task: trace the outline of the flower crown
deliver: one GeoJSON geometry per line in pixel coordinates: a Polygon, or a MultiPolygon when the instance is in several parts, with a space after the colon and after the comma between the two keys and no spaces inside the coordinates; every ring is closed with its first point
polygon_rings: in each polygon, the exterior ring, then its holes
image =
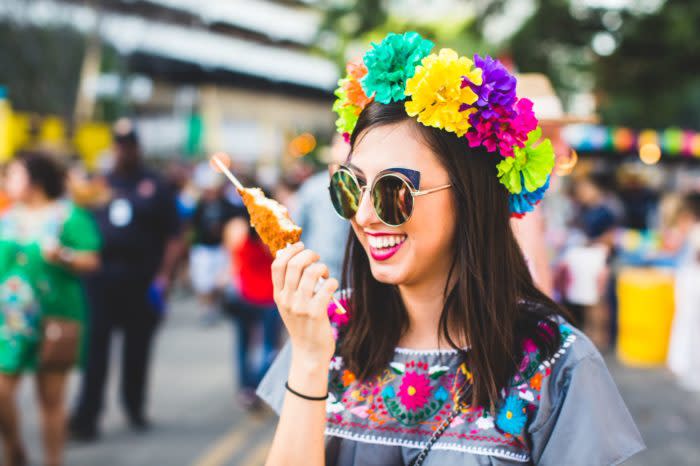
{"type": "Polygon", "coordinates": [[[532,109],[533,102],[516,96],[516,79],[499,61],[487,56],[483,58],[475,54],[473,60],[459,56],[453,49],[442,49],[436,54],[431,52],[434,44],[413,31],[402,34],[391,33],[365,53],[362,62],[347,63],[347,76],[339,80],[333,110],[339,115],[336,124],[338,130],[348,142],[363,109],[373,100],[383,104],[404,101],[406,113],[425,126],[439,128],[467,139],[470,147],[482,146],[489,152],[496,152],[502,159],[497,166],[499,180],[510,193],[509,202],[512,217],[522,217],[539,203],[548,187],[555,160],[553,148],[549,139],[542,140],[542,133],[532,109]]]}

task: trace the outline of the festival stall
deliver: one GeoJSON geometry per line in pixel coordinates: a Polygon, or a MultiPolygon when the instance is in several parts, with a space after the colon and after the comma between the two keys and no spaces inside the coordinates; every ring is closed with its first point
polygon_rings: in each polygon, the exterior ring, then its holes
{"type": "MultiPolygon", "coordinates": [[[[635,366],[661,365],[666,363],[675,309],[674,294],[675,269],[680,255],[679,247],[668,234],[668,226],[660,222],[646,229],[620,228],[615,232],[614,243],[617,254],[611,271],[615,277],[615,289],[617,305],[617,355],[623,363],[635,366]]],[[[688,170],[687,166],[692,166],[700,160],[700,133],[674,128],[659,130],[635,130],[628,128],[585,124],[569,126],[563,129],[562,135],[570,147],[583,158],[590,154],[603,155],[609,161],[630,162],[630,156],[637,155],[643,164],[627,164],[634,171],[654,170],[657,183],[656,189],[662,193],[686,191],[692,188],[679,181],[688,170]],[[673,162],[688,162],[679,166],[673,162]]],[[[693,178],[691,173],[686,179],[693,178]]]]}

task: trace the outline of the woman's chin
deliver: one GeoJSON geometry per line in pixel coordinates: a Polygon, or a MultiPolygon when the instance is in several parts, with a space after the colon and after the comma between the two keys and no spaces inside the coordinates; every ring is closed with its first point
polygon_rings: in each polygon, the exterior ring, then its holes
{"type": "Polygon", "coordinates": [[[403,274],[398,266],[392,266],[381,264],[371,263],[370,267],[372,275],[378,282],[391,285],[399,285],[404,282],[403,274]]]}

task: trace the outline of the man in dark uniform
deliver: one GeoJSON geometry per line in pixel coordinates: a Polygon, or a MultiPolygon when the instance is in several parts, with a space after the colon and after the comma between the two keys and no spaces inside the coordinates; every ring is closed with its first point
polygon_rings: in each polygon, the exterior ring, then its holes
{"type": "Polygon", "coordinates": [[[137,134],[129,120],[121,120],[115,125],[114,136],[115,163],[113,169],[107,176],[107,183],[111,191],[110,202],[93,211],[103,238],[102,269],[85,281],[90,307],[90,313],[86,364],[79,401],[70,424],[71,433],[76,440],[90,441],[97,438],[99,417],[102,409],[112,333],[117,328],[123,329],[123,341],[121,386],[122,402],[131,427],[140,430],[148,427],[144,409],[152,340],[161,317],[157,299],[153,299],[154,288],[163,292],[167,289],[181,247],[180,230],[175,198],[162,179],[143,166],[137,134]]]}

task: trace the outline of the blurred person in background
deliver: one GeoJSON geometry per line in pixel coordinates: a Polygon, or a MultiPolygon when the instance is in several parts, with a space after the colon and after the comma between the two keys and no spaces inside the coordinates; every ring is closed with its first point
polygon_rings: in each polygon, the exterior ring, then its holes
{"type": "Polygon", "coordinates": [[[511,227],[513,231],[527,263],[534,282],[539,289],[549,297],[553,297],[553,282],[547,242],[544,240],[546,233],[546,223],[541,206],[537,206],[534,210],[524,217],[511,219],[511,227]]]}
{"type": "Polygon", "coordinates": [[[272,255],[250,224],[246,217],[237,217],[228,224],[225,235],[227,248],[230,256],[232,286],[227,295],[226,308],[227,312],[232,318],[236,333],[235,359],[237,364],[240,389],[239,398],[242,405],[249,409],[258,408],[258,400],[255,394],[255,389],[269,368],[277,353],[279,346],[281,323],[274,301],[271,274],[272,255]],[[255,332],[259,328],[262,332],[261,358],[257,364],[254,360],[256,355],[255,332]]]}
{"type": "Polygon", "coordinates": [[[223,178],[206,163],[201,163],[195,168],[193,180],[196,187],[201,193],[192,217],[192,224],[194,237],[190,252],[190,279],[194,290],[198,297],[203,309],[202,319],[207,324],[213,323],[218,317],[220,311],[221,297],[221,292],[228,280],[228,255],[222,244],[224,228],[229,221],[235,218],[245,216],[245,206],[232,204],[224,194],[223,178]]]}
{"type": "Polygon", "coordinates": [[[587,175],[575,180],[572,189],[572,196],[578,208],[573,227],[575,231],[571,238],[579,237],[564,251],[560,273],[564,276],[562,293],[564,304],[572,313],[578,326],[590,333],[591,338],[600,346],[606,346],[611,340],[610,334],[614,332],[615,326],[614,313],[607,303],[614,286],[610,276],[609,262],[612,256],[614,243],[614,233],[619,221],[612,195],[607,191],[604,177],[596,175],[587,175]]]}
{"type": "Polygon", "coordinates": [[[88,356],[78,404],[71,419],[70,427],[74,440],[93,441],[98,437],[98,420],[103,407],[104,392],[109,363],[110,346],[112,333],[118,328],[123,329],[122,375],[121,391],[123,405],[130,425],[133,429],[143,430],[149,427],[145,411],[145,404],[152,340],[162,316],[164,303],[163,298],[168,289],[174,267],[181,252],[180,224],[174,196],[162,179],[144,167],[136,131],[131,121],[122,119],[115,124],[113,137],[115,156],[113,169],[106,177],[111,193],[109,202],[93,211],[104,241],[102,253],[102,268],[86,281],[90,308],[88,356]]]}
{"type": "Polygon", "coordinates": [[[298,201],[298,191],[303,181],[298,176],[303,175],[300,173],[290,173],[281,177],[274,186],[272,194],[273,194],[273,198],[293,212],[295,211],[298,201]]]}
{"type": "MultiPolygon", "coordinates": [[[[183,234],[183,248],[190,244],[192,239],[192,228],[191,226],[192,218],[197,202],[197,193],[191,181],[192,170],[190,165],[186,161],[178,160],[172,160],[167,163],[165,170],[165,175],[166,181],[175,196],[177,208],[183,234]]],[[[191,284],[189,277],[189,255],[184,252],[179,256],[174,268],[170,289],[174,291],[178,290],[187,293],[192,291],[191,284]]]]}
{"type": "Polygon", "coordinates": [[[166,180],[176,197],[177,206],[180,217],[183,224],[190,222],[196,208],[197,200],[195,190],[190,182],[191,174],[191,169],[187,163],[180,161],[170,161],[166,167],[166,180]]]}
{"type": "Polygon", "coordinates": [[[650,220],[655,211],[659,201],[659,197],[655,191],[648,186],[648,182],[645,178],[642,173],[637,173],[631,170],[622,170],[619,177],[619,187],[618,192],[621,207],[623,206],[624,215],[620,223],[626,228],[638,230],[647,230],[650,226],[650,220]]]}
{"type": "Polygon", "coordinates": [[[15,397],[20,378],[25,371],[35,370],[46,466],[61,465],[66,425],[65,394],[69,370],[78,358],[86,305],[78,274],[94,271],[99,265],[99,234],[90,214],[63,198],[65,174],[51,158],[39,153],[29,153],[11,162],[6,173],[6,191],[14,203],[0,220],[0,385],[0,419],[5,465],[16,466],[28,464],[20,436],[19,417],[15,404],[15,397]]]}
{"type": "Polygon", "coordinates": [[[700,391],[700,342],[697,337],[700,332],[700,193],[693,193],[685,197],[676,222],[676,228],[685,238],[678,269],[676,270],[675,293],[675,302],[676,306],[668,355],[668,363],[670,370],[678,377],[680,385],[689,390],[700,391]]]}
{"type": "Polygon", "coordinates": [[[331,276],[340,280],[345,246],[349,231],[349,224],[336,213],[330,201],[324,202],[318,201],[327,199],[330,180],[330,175],[335,168],[346,160],[349,150],[349,146],[340,135],[335,134],[329,151],[330,157],[328,169],[319,172],[307,179],[297,192],[295,210],[292,217],[302,229],[301,241],[320,255],[321,259],[329,268],[331,276]]]}

